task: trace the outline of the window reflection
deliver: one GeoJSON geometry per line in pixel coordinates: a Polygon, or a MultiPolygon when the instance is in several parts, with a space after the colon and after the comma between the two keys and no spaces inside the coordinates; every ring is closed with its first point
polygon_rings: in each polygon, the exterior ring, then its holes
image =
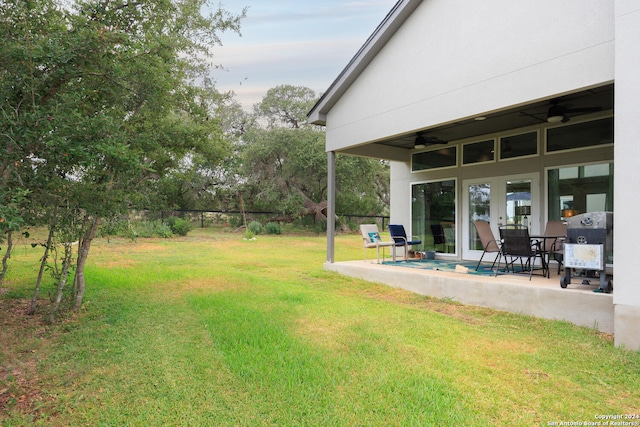
{"type": "Polygon", "coordinates": [[[536,131],[523,134],[510,136],[500,138],[500,159],[509,159],[526,156],[536,155],[538,152],[538,135],[536,131]]]}
{"type": "Polygon", "coordinates": [[[483,221],[490,222],[491,185],[488,183],[482,183],[478,184],[473,184],[468,187],[469,203],[469,248],[473,250],[482,250],[483,248],[482,244],[476,229],[473,223],[476,221],[483,221]]]}
{"type": "Polygon", "coordinates": [[[548,129],[547,132],[547,152],[552,152],[573,149],[577,149],[613,143],[613,117],[603,119],[548,129]]]}
{"type": "Polygon", "coordinates": [[[456,189],[455,180],[447,180],[445,181],[416,184],[412,185],[412,234],[418,236],[423,242],[425,250],[452,254],[456,253],[456,230],[455,217],[456,189]]]}
{"type": "Polygon", "coordinates": [[[580,213],[606,211],[613,211],[613,162],[601,164],[578,166],[554,169],[548,170],[548,192],[549,196],[548,209],[548,220],[560,220],[580,213]]]}

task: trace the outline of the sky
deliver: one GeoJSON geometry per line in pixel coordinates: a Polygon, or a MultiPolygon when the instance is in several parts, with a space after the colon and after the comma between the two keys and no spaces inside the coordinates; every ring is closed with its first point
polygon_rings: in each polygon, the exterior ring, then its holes
{"type": "Polygon", "coordinates": [[[241,30],[242,36],[229,32],[222,34],[222,45],[214,48],[214,63],[223,65],[224,69],[211,71],[219,91],[233,91],[244,110],[250,110],[253,105],[260,102],[270,88],[283,84],[308,87],[320,94],[326,91],[331,84],[392,8],[397,0],[323,0],[319,1],[299,0],[220,0],[221,8],[238,15],[244,7],[248,7],[246,18],[242,19],[241,30]]]}

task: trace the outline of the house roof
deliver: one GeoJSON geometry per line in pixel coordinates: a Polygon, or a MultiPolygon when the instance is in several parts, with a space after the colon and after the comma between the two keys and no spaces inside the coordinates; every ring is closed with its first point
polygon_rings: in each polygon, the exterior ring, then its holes
{"type": "Polygon", "coordinates": [[[399,0],[343,70],[333,82],[307,115],[311,124],[326,125],[326,114],[347,90],[402,25],[423,0],[399,0]]]}

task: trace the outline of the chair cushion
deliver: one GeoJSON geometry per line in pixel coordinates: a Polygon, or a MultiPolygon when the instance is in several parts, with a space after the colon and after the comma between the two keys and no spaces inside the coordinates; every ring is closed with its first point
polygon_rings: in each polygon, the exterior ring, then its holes
{"type": "Polygon", "coordinates": [[[381,241],[381,238],[379,232],[370,232],[368,233],[371,243],[374,243],[378,241],[381,241]]]}

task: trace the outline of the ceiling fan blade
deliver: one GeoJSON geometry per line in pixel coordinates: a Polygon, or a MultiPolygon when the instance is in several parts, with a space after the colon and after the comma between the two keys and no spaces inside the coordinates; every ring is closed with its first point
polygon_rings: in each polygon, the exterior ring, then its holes
{"type": "Polygon", "coordinates": [[[526,116],[533,118],[540,121],[541,122],[545,122],[547,121],[543,118],[539,117],[536,115],[522,111],[521,110],[520,114],[526,116]]]}
{"type": "Polygon", "coordinates": [[[575,113],[582,112],[584,113],[601,111],[603,109],[600,107],[584,107],[580,108],[565,108],[564,111],[566,113],[575,113]]]}
{"type": "Polygon", "coordinates": [[[418,147],[422,148],[428,146],[442,144],[447,144],[448,142],[449,141],[445,141],[433,136],[425,136],[421,134],[417,134],[414,144],[414,147],[418,147]]]}

